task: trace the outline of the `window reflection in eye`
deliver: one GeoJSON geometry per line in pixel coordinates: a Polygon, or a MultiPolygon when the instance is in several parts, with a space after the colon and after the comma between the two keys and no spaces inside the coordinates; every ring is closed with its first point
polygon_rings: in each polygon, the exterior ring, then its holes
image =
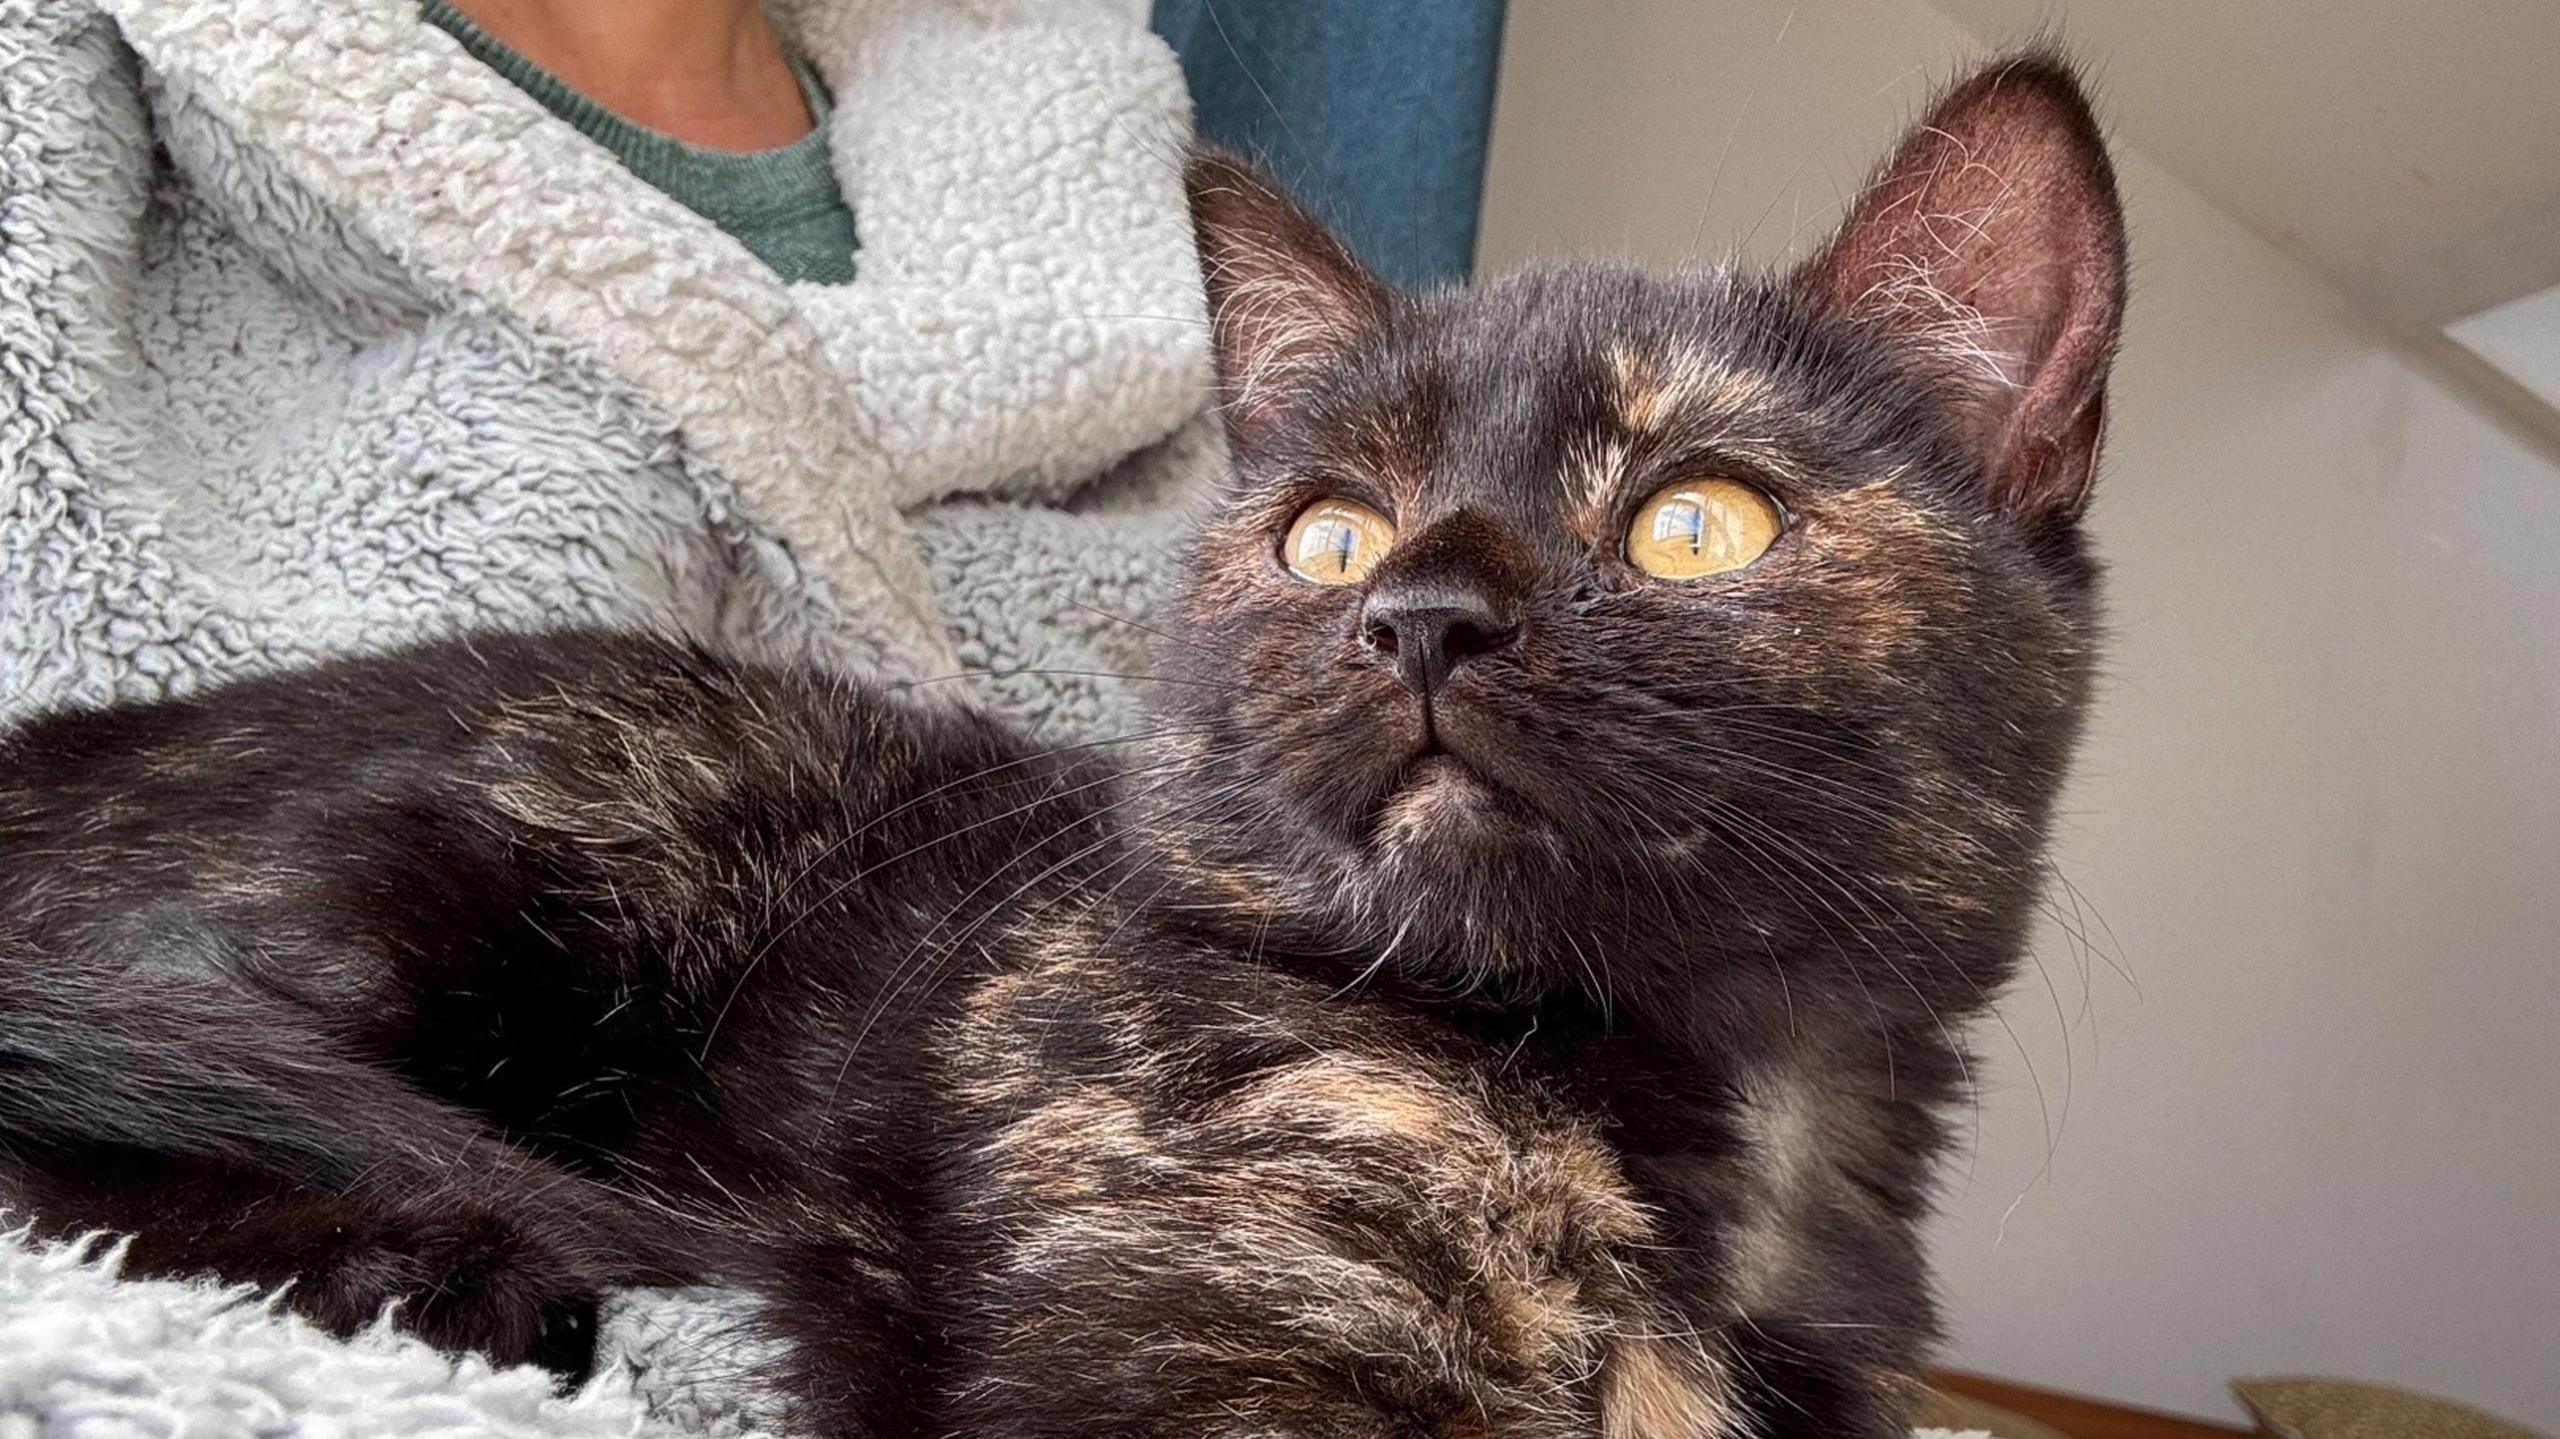
{"type": "Polygon", "coordinates": [[[1301,568],[1313,569],[1321,562],[1337,574],[1349,574],[1360,538],[1353,527],[1339,519],[1323,518],[1311,524],[1303,535],[1299,556],[1301,568]]]}
{"type": "Polygon", "coordinates": [[[1693,555],[1705,549],[1706,519],[1704,505],[1693,496],[1683,496],[1659,506],[1654,515],[1653,540],[1658,545],[1681,544],[1693,555]]]}
{"type": "Polygon", "coordinates": [[[1371,508],[1351,500],[1327,499],[1315,502],[1299,513],[1282,543],[1281,558],[1296,576],[1320,585],[1344,585],[1362,582],[1393,544],[1396,533],[1391,522],[1371,508]]]}
{"type": "Polygon", "coordinates": [[[1711,476],[1676,483],[1655,492],[1631,521],[1626,544],[1629,563],[1656,578],[1687,580],[1746,567],[1770,548],[1784,528],[1784,516],[1763,492],[1744,482],[1711,476]]]}

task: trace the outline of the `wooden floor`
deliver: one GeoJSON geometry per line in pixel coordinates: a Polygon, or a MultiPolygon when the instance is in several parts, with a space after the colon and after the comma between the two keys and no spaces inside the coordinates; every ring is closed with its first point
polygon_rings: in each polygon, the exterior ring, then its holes
{"type": "Polygon", "coordinates": [[[2254,1431],[2197,1419],[2129,1407],[1960,1371],[1941,1371],[1931,1377],[1936,1387],[2006,1409],[2051,1427],[2075,1439],[2231,1439],[2254,1431]]]}

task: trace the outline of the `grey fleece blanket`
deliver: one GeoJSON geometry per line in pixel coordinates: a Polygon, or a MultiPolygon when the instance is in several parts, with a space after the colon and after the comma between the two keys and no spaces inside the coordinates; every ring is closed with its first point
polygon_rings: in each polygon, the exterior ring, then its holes
{"type": "Polygon", "coordinates": [[[1089,732],[1124,722],[1127,693],[1064,671],[1126,671],[1142,657],[1135,628],[1099,618],[1144,606],[1180,525],[1176,509],[1218,463],[1193,428],[1206,388],[1200,288],[1179,177],[1187,110],[1173,57],[1115,0],[773,0],[777,21],[835,90],[829,147],[864,237],[854,284],[786,286],[712,224],[671,201],[417,17],[416,0],[0,0],[0,719],[39,706],[175,693],[227,676],[457,629],[589,624],[672,632],[733,652],[913,677],[982,666],[1051,672],[992,692],[1016,711],[1089,732]]]}

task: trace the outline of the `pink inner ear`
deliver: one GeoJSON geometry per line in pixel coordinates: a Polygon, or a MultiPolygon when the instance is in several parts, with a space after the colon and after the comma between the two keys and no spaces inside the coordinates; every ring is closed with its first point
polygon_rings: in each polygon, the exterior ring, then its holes
{"type": "Polygon", "coordinates": [[[2029,56],[1990,67],[1952,90],[1903,141],[1832,241],[1799,276],[1819,304],[1894,334],[1907,361],[1947,384],[1962,429],[1983,454],[1986,481],[2002,506],[2023,513],[2076,515],[2093,467],[2105,379],[2120,327],[2124,268],[2122,223],[2109,163],[2092,115],[2069,69],[2049,57],[2029,56]]]}

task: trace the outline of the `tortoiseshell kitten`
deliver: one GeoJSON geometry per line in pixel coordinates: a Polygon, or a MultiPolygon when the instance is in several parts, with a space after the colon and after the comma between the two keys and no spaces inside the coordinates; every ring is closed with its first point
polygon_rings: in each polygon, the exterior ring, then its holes
{"type": "Polygon", "coordinates": [[[1962,83],[1914,130],[1818,257],[1773,279],[1564,267],[1421,299],[1389,293],[1246,168],[1207,156],[1192,181],[1239,481],[1199,542],[1170,624],[1162,736],[1125,771],[863,686],[600,635],[492,638],[331,665],[177,702],[42,719],[0,742],[0,1195],[56,1230],[131,1230],[136,1267],[293,1283],[292,1304],[343,1328],[397,1299],[402,1323],[439,1342],[577,1369],[605,1286],[706,1278],[751,1286],[792,1348],[787,1383],[813,1432],[853,1436],[1881,1436],[1899,1429],[1933,1325],[1916,1228],[1962,1072],[1962,1029],[2009,976],[2037,889],[2042,833],[2089,688],[2095,579],[2080,536],[2122,297],[2122,227],[2101,138],[2067,69],[2029,55],[1962,83]]]}

